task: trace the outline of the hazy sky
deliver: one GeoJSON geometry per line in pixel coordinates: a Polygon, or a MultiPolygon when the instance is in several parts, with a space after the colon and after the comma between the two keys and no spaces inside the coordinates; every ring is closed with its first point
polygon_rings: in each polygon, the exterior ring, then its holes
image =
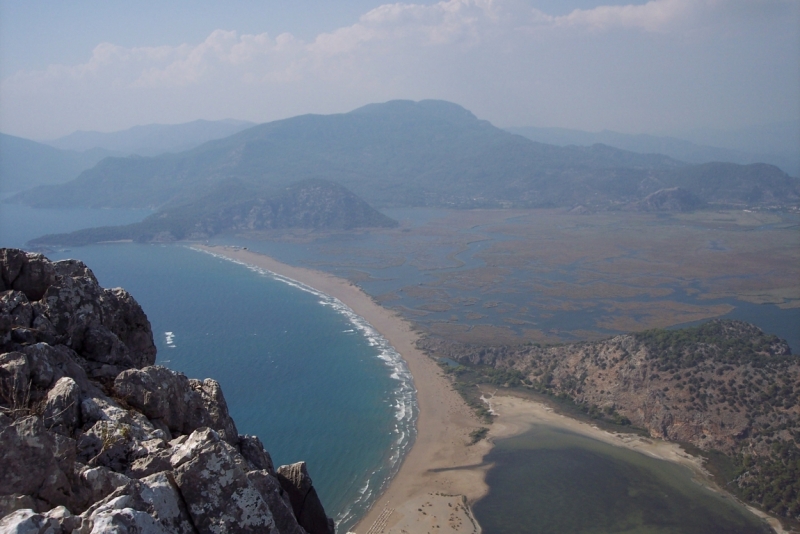
{"type": "Polygon", "coordinates": [[[261,122],[302,114],[345,112],[365,104],[399,98],[412,99],[438,98],[455,102],[499,126],[558,126],[591,130],[610,129],[627,132],[669,132],[702,127],[729,128],[800,118],[800,0],[656,0],[632,3],[590,0],[458,0],[384,4],[377,0],[210,1],[0,1],[0,132],[36,139],[50,139],[78,130],[112,131],[149,123],[176,123],[199,119],[235,118],[261,122]]]}

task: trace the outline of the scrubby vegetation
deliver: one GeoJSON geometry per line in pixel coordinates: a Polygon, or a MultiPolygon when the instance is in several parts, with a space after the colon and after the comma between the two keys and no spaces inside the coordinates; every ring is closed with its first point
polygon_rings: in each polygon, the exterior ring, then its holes
{"type": "Polygon", "coordinates": [[[489,430],[487,427],[481,427],[477,429],[470,432],[470,445],[474,444],[485,438],[489,430]]]}
{"type": "Polygon", "coordinates": [[[454,379],[455,388],[476,408],[485,410],[477,384],[491,384],[497,387],[516,387],[545,394],[595,420],[644,429],[652,436],[691,445],[709,459],[709,466],[726,488],[744,500],[787,520],[800,523],[800,358],[792,355],[787,343],[745,322],[714,320],[696,327],[677,330],[650,330],[600,341],[542,347],[535,345],[477,346],[432,339],[421,340],[420,345],[432,355],[457,361],[461,365],[446,370],[454,379]]]}

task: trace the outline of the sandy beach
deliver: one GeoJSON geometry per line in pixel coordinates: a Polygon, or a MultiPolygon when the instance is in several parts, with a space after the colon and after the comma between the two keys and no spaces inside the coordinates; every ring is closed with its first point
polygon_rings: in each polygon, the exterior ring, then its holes
{"type": "Polygon", "coordinates": [[[472,516],[468,505],[484,495],[487,489],[484,482],[485,466],[478,466],[491,446],[486,440],[470,446],[469,433],[483,425],[451,386],[435,362],[420,352],[415,345],[418,335],[407,322],[395,313],[377,304],[359,288],[348,281],[322,272],[284,264],[266,256],[235,247],[209,247],[196,245],[197,248],[265,269],[300,282],[338,299],[371,324],[404,358],[414,379],[419,407],[416,441],[404,460],[401,468],[388,488],[354,530],[359,534],[427,532],[432,529],[456,533],[479,533],[480,529],[472,516]]]}
{"type": "MultiPolygon", "coordinates": [[[[562,415],[556,412],[546,404],[513,396],[497,394],[498,395],[486,395],[488,404],[497,416],[489,434],[490,438],[500,438],[513,436],[526,432],[534,425],[539,424],[559,428],[619,447],[624,447],[655,458],[672,462],[689,468],[698,482],[716,491],[720,491],[712,481],[710,473],[704,468],[702,459],[686,453],[678,444],[645,437],[634,434],[609,432],[591,424],[562,415]]],[[[782,526],[778,520],[752,507],[746,506],[753,514],[767,521],[777,534],[790,534],[782,526]]]]}
{"type": "MultiPolygon", "coordinates": [[[[451,385],[434,361],[417,350],[415,343],[419,336],[403,318],[375,303],[370,296],[349,281],[321,272],[284,264],[266,256],[236,247],[195,245],[197,248],[265,269],[300,282],[338,299],[371,324],[404,358],[413,377],[419,406],[416,441],[388,488],[354,529],[357,534],[411,534],[421,532],[480,533],[480,529],[469,507],[488,491],[484,478],[489,466],[481,463],[493,440],[523,433],[536,424],[544,424],[560,428],[614,445],[628,448],[653,457],[681,464],[691,469],[699,482],[714,487],[700,459],[687,453],[676,444],[631,434],[613,433],[557,413],[543,403],[508,395],[486,393],[487,403],[497,415],[486,440],[469,446],[469,433],[482,425],[451,385]]],[[[778,534],[785,533],[777,520],[751,508],[752,512],[768,521],[778,534]]]]}

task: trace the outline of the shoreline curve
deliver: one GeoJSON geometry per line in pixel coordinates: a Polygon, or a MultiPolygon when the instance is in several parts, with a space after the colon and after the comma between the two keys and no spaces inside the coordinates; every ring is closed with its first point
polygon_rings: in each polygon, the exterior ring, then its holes
{"type": "MultiPolygon", "coordinates": [[[[415,343],[420,336],[406,319],[378,304],[360,288],[349,281],[324,272],[285,264],[265,255],[239,247],[219,245],[211,246],[195,244],[193,248],[220,255],[270,271],[280,276],[292,279],[339,300],[372,325],[400,355],[408,367],[417,391],[417,435],[414,443],[386,488],[352,530],[355,534],[381,534],[424,531],[446,525],[452,533],[482,533],[470,506],[487,493],[486,474],[491,466],[483,463],[483,458],[491,449],[493,440],[519,435],[537,424],[552,426],[687,467],[692,471],[698,482],[715,491],[720,491],[702,464],[703,460],[685,452],[678,444],[630,434],[608,432],[588,423],[558,413],[544,403],[507,394],[495,394],[484,400],[497,415],[486,439],[469,446],[469,433],[482,425],[433,360],[417,349],[415,343]]],[[[742,502],[752,513],[768,523],[777,534],[788,534],[777,519],[742,502]]]]}
{"type": "Polygon", "coordinates": [[[219,255],[267,270],[284,277],[292,279],[339,300],[376,329],[402,357],[409,369],[417,392],[417,435],[414,443],[403,459],[399,469],[384,491],[352,530],[359,534],[372,534],[404,530],[415,532],[448,525],[452,532],[477,534],[481,532],[469,506],[489,491],[485,481],[485,473],[489,466],[482,465],[482,459],[492,446],[484,441],[468,446],[470,433],[482,424],[451,385],[435,362],[415,347],[419,335],[407,321],[394,312],[374,302],[372,298],[351,282],[320,271],[284,264],[268,256],[232,246],[210,246],[194,244],[195,249],[219,255]]]}

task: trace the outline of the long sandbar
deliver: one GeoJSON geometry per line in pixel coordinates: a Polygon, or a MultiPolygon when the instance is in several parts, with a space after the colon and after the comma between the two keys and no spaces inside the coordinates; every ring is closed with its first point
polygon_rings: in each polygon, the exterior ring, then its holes
{"type": "Polygon", "coordinates": [[[291,278],[339,300],[370,323],[403,357],[413,377],[419,410],[416,440],[390,485],[355,528],[358,534],[371,534],[397,532],[426,532],[432,528],[448,526],[447,531],[458,533],[480,533],[480,528],[472,516],[468,505],[484,495],[488,489],[484,481],[486,466],[480,465],[483,457],[491,447],[486,440],[469,446],[469,434],[482,425],[432,359],[421,353],[416,347],[418,335],[407,321],[373,301],[371,297],[349,281],[318,271],[284,264],[267,256],[236,247],[194,245],[198,249],[217,254],[291,278]]]}
{"type": "MultiPolygon", "coordinates": [[[[259,267],[302,283],[339,300],[370,323],[404,358],[413,377],[419,409],[416,441],[406,456],[399,471],[388,487],[354,529],[357,534],[393,534],[424,532],[447,526],[447,531],[457,534],[482,532],[469,506],[487,493],[485,475],[490,466],[483,464],[483,457],[489,452],[493,440],[522,434],[538,423],[556,427],[688,467],[701,482],[713,488],[709,473],[703,468],[702,459],[688,454],[677,444],[626,433],[613,433],[558,413],[544,403],[508,395],[490,395],[487,401],[497,417],[489,433],[489,439],[469,446],[469,433],[482,425],[432,359],[421,353],[415,345],[419,336],[405,319],[374,302],[372,298],[351,282],[320,271],[285,264],[267,256],[237,247],[194,245],[199,249],[259,267]]],[[[766,520],[778,534],[788,534],[776,519],[748,506],[753,513],[766,520]]]]}

